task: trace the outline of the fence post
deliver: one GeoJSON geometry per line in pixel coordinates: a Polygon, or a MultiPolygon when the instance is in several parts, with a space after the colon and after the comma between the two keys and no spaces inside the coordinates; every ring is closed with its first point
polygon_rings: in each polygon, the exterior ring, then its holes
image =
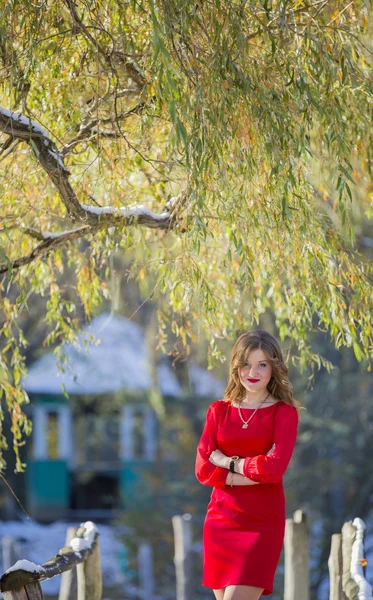
{"type": "MultiPolygon", "coordinates": [[[[77,575],[77,600],[102,600],[102,576],[100,560],[100,554],[98,536],[97,537],[93,547],[93,552],[88,556],[86,560],[76,565],[77,575]]],[[[76,533],[76,537],[81,538],[83,537],[85,530],[84,526],[78,529],[76,533]]]]}
{"type": "MultiPolygon", "coordinates": [[[[71,569],[62,573],[61,578],[61,582],[60,587],[59,596],[58,600],[75,600],[77,592],[77,579],[76,568],[72,567],[71,569]]],[[[69,527],[66,533],[66,537],[65,546],[69,546],[71,541],[76,535],[76,531],[75,527],[69,527]]]]}
{"type": "Polygon", "coordinates": [[[330,584],[330,589],[329,600],[347,600],[342,588],[342,574],[343,570],[342,551],[342,534],[333,534],[331,538],[331,549],[328,561],[330,584]]]}
{"type": "Polygon", "coordinates": [[[192,547],[191,514],[185,514],[181,516],[177,515],[172,517],[172,521],[174,532],[174,541],[175,551],[174,560],[176,575],[176,600],[189,600],[193,597],[192,590],[192,547]]]}
{"type": "Polygon", "coordinates": [[[12,591],[2,592],[4,600],[44,600],[44,598],[40,584],[38,581],[12,591]]]}
{"type": "Polygon", "coordinates": [[[97,538],[92,554],[88,557],[84,563],[86,580],[86,600],[101,600],[102,596],[102,576],[99,545],[97,538]]]}
{"type": "Polygon", "coordinates": [[[342,582],[342,588],[348,600],[358,600],[359,589],[357,583],[351,578],[351,564],[352,548],[356,534],[356,530],[351,521],[347,521],[342,528],[342,559],[343,563],[342,582]]]}
{"type": "Polygon", "coordinates": [[[152,548],[149,543],[144,542],[140,544],[138,551],[138,568],[139,574],[140,596],[143,600],[152,600],[154,595],[154,586],[153,563],[153,557],[152,548]]]}
{"type": "Polygon", "coordinates": [[[309,552],[308,529],[307,519],[305,513],[301,510],[296,510],[293,515],[293,519],[286,519],[285,536],[284,544],[285,548],[284,562],[285,564],[285,573],[284,600],[309,600],[309,552]]]}

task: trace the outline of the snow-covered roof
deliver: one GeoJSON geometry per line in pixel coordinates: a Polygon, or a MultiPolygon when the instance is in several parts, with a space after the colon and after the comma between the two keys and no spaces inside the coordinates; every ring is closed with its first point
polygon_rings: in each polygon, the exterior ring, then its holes
{"type": "MultiPolygon", "coordinates": [[[[64,349],[67,360],[64,373],[59,370],[56,361],[56,355],[52,352],[43,355],[30,366],[23,383],[24,389],[32,393],[61,395],[63,385],[68,394],[95,394],[112,393],[121,389],[145,391],[151,387],[151,378],[149,352],[145,343],[143,330],[140,325],[122,316],[105,313],[93,319],[81,332],[78,337],[78,344],[66,343],[64,349]],[[100,343],[89,341],[92,334],[100,343]]],[[[192,365],[190,369],[190,380],[192,389],[197,395],[218,397],[224,388],[223,384],[215,379],[208,371],[192,365]]],[[[181,396],[182,390],[172,367],[163,359],[158,366],[157,371],[159,390],[162,395],[181,396]]]]}
{"type": "MultiPolygon", "coordinates": [[[[56,362],[56,355],[52,352],[44,355],[31,365],[24,380],[23,386],[27,392],[58,394],[62,394],[62,383],[69,394],[90,394],[111,393],[124,388],[128,390],[148,390],[152,384],[147,350],[142,329],[140,325],[122,316],[112,315],[104,313],[92,320],[79,334],[77,345],[70,343],[65,344],[63,350],[68,360],[63,374],[59,369],[56,362]],[[100,342],[90,341],[92,335],[100,342]]],[[[159,382],[161,394],[178,396],[181,390],[177,379],[171,368],[163,366],[159,382]]]]}

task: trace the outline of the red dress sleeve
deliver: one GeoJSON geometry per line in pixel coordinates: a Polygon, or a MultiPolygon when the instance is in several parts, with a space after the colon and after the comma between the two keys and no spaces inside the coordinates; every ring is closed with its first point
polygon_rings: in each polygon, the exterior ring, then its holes
{"type": "Polygon", "coordinates": [[[199,482],[203,484],[220,488],[224,488],[228,473],[227,469],[213,465],[208,459],[212,451],[218,448],[217,441],[217,422],[216,418],[217,406],[217,402],[223,402],[219,401],[210,405],[207,411],[205,425],[199,442],[197,448],[197,452],[195,466],[195,475],[199,482]]]}
{"type": "Polygon", "coordinates": [[[283,402],[283,406],[279,406],[276,412],[274,428],[274,436],[275,450],[269,455],[260,455],[245,458],[243,468],[244,476],[254,481],[261,483],[276,483],[281,481],[290,461],[295,444],[297,435],[299,418],[297,409],[283,402]]]}

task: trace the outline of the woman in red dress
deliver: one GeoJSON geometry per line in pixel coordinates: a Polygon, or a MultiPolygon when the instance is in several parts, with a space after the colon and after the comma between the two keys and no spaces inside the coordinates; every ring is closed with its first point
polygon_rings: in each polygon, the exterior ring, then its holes
{"type": "Polygon", "coordinates": [[[274,576],[283,545],[286,513],[282,478],[291,459],[297,435],[299,403],[294,398],[279,344],[271,334],[260,329],[242,334],[236,341],[232,350],[229,381],[223,399],[215,401],[208,407],[204,429],[197,450],[195,473],[201,484],[213,486],[203,529],[203,585],[211,588],[217,600],[254,600],[272,593],[274,576]]]}

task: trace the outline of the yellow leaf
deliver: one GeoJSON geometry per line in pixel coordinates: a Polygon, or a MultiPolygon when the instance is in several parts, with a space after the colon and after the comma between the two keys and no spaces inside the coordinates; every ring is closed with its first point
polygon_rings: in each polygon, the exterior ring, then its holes
{"type": "Polygon", "coordinates": [[[182,325],[179,329],[179,334],[182,339],[184,347],[185,346],[187,345],[186,338],[186,334],[185,330],[183,326],[182,325]]]}
{"type": "Polygon", "coordinates": [[[363,15],[363,32],[365,33],[367,29],[367,15],[365,12],[363,15]]]}

